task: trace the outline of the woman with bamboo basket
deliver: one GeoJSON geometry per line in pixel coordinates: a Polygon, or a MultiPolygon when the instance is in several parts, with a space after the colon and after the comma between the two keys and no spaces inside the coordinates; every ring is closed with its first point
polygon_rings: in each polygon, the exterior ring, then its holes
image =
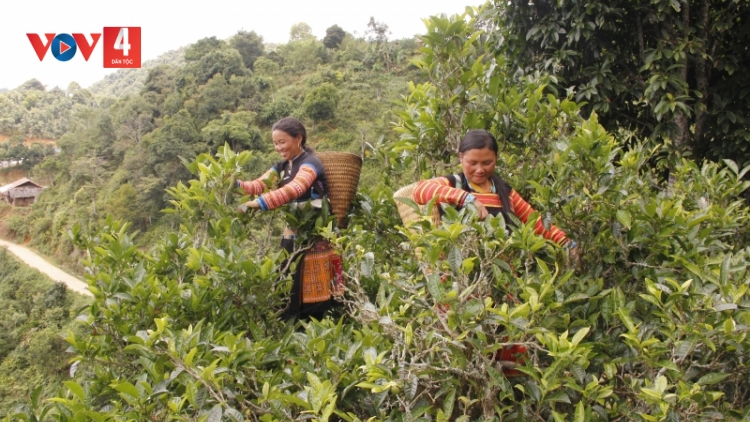
{"type": "MultiPolygon", "coordinates": [[[[286,117],[272,125],[272,137],[275,150],[283,158],[260,177],[251,181],[237,181],[237,186],[242,188],[246,194],[258,196],[238,207],[242,213],[250,209],[263,211],[275,209],[285,205],[303,220],[303,229],[287,227],[282,234],[281,244],[290,254],[290,262],[297,261],[289,303],[284,315],[288,318],[306,318],[312,316],[319,318],[338,303],[336,298],[344,293],[345,287],[340,257],[329,242],[311,233],[299,233],[299,230],[313,231],[314,226],[311,222],[326,215],[333,205],[333,211],[341,224],[348,208],[345,196],[351,201],[359,177],[359,166],[344,166],[348,179],[352,179],[355,172],[357,180],[346,180],[348,186],[343,189],[339,186],[340,166],[325,165],[321,158],[330,162],[332,154],[339,158],[343,153],[315,154],[306,144],[307,134],[304,125],[296,118],[286,117]],[[342,211],[341,204],[346,203],[342,211]]],[[[362,163],[359,157],[347,154],[359,160],[360,168],[362,163]]]]}

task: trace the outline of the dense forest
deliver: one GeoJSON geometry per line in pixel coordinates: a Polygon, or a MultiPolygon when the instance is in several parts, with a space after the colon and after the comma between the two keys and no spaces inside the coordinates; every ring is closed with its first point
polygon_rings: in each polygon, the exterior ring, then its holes
{"type": "MultiPolygon", "coordinates": [[[[419,71],[409,61],[416,53],[416,39],[387,41],[387,25],[372,20],[366,38],[355,39],[335,25],[323,41],[313,38],[310,27],[303,23],[293,26],[289,42],[267,52],[261,37],[253,32],[239,32],[229,40],[203,39],[185,49],[168,53],[141,69],[119,71],[87,90],[73,84],[66,90],[47,90],[35,79],[0,97],[0,133],[14,134],[10,141],[0,145],[0,159],[22,159],[24,167],[33,168],[31,175],[49,186],[28,216],[22,210],[5,220],[6,234],[15,239],[30,239],[33,247],[61,261],[75,263],[78,256],[66,233],[79,220],[95,226],[111,214],[132,224],[134,229],[147,232],[172,231],[176,222],[160,213],[169,199],[164,189],[191,178],[179,157],[190,159],[203,152],[214,152],[226,142],[234,149],[257,151],[256,158],[248,167],[249,173],[260,173],[275,160],[270,147],[270,125],[285,115],[298,115],[307,122],[312,146],[317,149],[342,150],[363,154],[367,146],[376,144],[389,132],[390,110],[393,101],[406,94],[409,81],[421,79],[419,71]],[[61,152],[55,156],[50,148],[36,144],[24,149],[24,137],[54,138],[61,152]]],[[[375,174],[366,170],[364,181],[374,181],[375,174]]]]}
{"type": "MultiPolygon", "coordinates": [[[[95,92],[70,86],[69,92],[46,92],[36,80],[0,96],[0,131],[8,136],[56,138],[61,153],[42,156],[29,172],[53,181],[30,210],[3,210],[6,234],[82,268],[95,299],[80,312],[64,336],[69,348],[61,363],[71,376],[55,389],[34,394],[33,373],[24,387],[28,398],[8,413],[6,420],[195,420],[494,421],[743,420],[750,417],[747,356],[750,321],[750,210],[742,196],[748,189],[747,75],[734,71],[750,61],[746,47],[748,6],[740,1],[655,1],[647,5],[623,2],[575,4],[491,2],[458,16],[427,18],[425,33],[416,40],[388,40],[387,26],[372,19],[363,39],[332,26],[319,41],[303,23],[292,26],[289,43],[268,47],[257,33],[240,31],[229,40],[201,39],[148,71],[139,89],[136,75],[125,72],[95,92]],[[342,255],[348,288],[341,311],[328,318],[295,323],[278,318],[292,283],[282,270],[286,255],[276,245],[282,224],[313,224],[283,212],[237,214],[240,197],[231,180],[259,174],[273,162],[268,126],[287,114],[302,118],[315,149],[352,151],[366,158],[359,192],[344,229],[316,221],[315,232],[331,241],[342,255]],[[502,141],[497,171],[534,206],[545,226],[553,221],[579,243],[579,260],[535,234],[533,219],[508,231],[503,217],[479,221],[471,210],[446,209],[439,225],[431,224],[429,204],[422,220],[403,228],[392,192],[418,179],[455,172],[458,140],[470,128],[488,129],[502,141]],[[496,360],[508,347],[528,350],[521,361],[496,360]]],[[[33,364],[16,360],[16,374],[33,364]]]]}
{"type": "Polygon", "coordinates": [[[0,335],[0,413],[7,414],[17,406],[27,403],[32,395],[42,398],[53,396],[69,375],[70,364],[65,357],[68,346],[60,334],[69,330],[79,331],[81,326],[73,321],[82,306],[91,301],[67,290],[64,284],[52,282],[37,271],[26,268],[4,249],[0,249],[0,313],[2,313],[0,335]]]}

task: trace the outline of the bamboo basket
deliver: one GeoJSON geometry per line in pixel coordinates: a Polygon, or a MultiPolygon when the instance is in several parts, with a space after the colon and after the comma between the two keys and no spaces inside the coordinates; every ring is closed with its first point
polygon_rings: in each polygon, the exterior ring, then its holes
{"type": "Polygon", "coordinates": [[[328,184],[328,196],[331,206],[332,212],[336,215],[339,228],[345,228],[347,223],[346,218],[350,208],[351,204],[355,197],[360,176],[362,164],[362,158],[357,155],[345,152],[325,151],[323,152],[316,152],[316,154],[323,164],[328,184]]]}
{"type": "MultiPolygon", "coordinates": [[[[405,227],[406,226],[420,219],[421,215],[414,210],[414,208],[403,202],[398,200],[395,200],[399,214],[405,227]]],[[[397,198],[407,198],[413,201],[415,200],[413,194],[418,182],[416,182],[409,185],[402,187],[393,194],[394,199],[397,198]]],[[[432,215],[432,221],[434,225],[438,225],[440,222],[439,203],[434,205],[432,215]]],[[[425,206],[420,206],[420,209],[424,214],[425,206]]]]}

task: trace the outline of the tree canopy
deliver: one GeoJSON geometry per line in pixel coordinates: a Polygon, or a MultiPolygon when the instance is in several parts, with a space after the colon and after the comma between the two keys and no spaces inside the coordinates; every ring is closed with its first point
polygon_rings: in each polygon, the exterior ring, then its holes
{"type": "Polygon", "coordinates": [[[328,48],[338,48],[341,44],[346,34],[342,28],[337,25],[334,25],[326,29],[326,35],[323,40],[324,45],[328,48]]]}
{"type": "Polygon", "coordinates": [[[218,39],[215,36],[204,38],[191,45],[186,51],[184,55],[187,62],[194,62],[199,60],[212,51],[223,49],[227,46],[226,42],[218,39]]]}
{"type": "Polygon", "coordinates": [[[249,69],[253,70],[255,61],[264,54],[263,38],[254,31],[247,32],[245,31],[239,31],[236,35],[232,37],[230,43],[241,55],[244,65],[249,69]]]}
{"type": "Polygon", "coordinates": [[[333,118],[339,101],[338,91],[333,84],[326,82],[314,88],[306,95],[302,105],[303,114],[304,113],[315,121],[329,120],[333,118]]]}
{"type": "MultiPolygon", "coordinates": [[[[234,46],[221,46],[180,67],[154,69],[147,88],[137,95],[77,107],[59,144],[63,151],[44,169],[58,171],[55,183],[27,215],[14,214],[7,228],[11,235],[81,260],[94,301],[79,310],[77,331],[66,332],[72,376],[50,400],[32,400],[6,417],[29,420],[196,420],[493,421],[744,420],[750,417],[747,355],[750,290],[750,208],[739,196],[748,190],[750,169],[732,160],[698,162],[676,153],[674,144],[625,124],[609,129],[591,104],[562,92],[560,75],[522,64],[512,33],[497,22],[507,11],[490,5],[457,16],[431,16],[418,43],[347,37],[335,51],[312,38],[274,47],[255,74],[248,71],[234,46]],[[247,200],[234,183],[264,173],[277,156],[267,154],[269,125],[288,114],[301,117],[308,127],[308,142],[318,150],[335,149],[359,153],[365,158],[361,182],[346,228],[334,228],[333,221],[283,209],[264,213],[236,213],[237,205],[247,200]],[[490,130],[501,142],[496,171],[535,208],[537,216],[508,230],[503,217],[478,220],[473,209],[445,207],[440,222],[432,223],[433,202],[421,208],[408,198],[393,199],[394,191],[414,181],[458,172],[456,149],[465,131],[478,128],[490,130]],[[290,294],[289,256],[276,244],[285,225],[329,240],[341,256],[348,286],[341,311],[320,321],[289,322],[278,318],[290,294]],[[579,257],[535,234],[538,220],[545,226],[554,223],[578,243],[579,257]],[[311,114],[334,102],[334,113],[318,123],[311,114]],[[132,202],[138,213],[119,211],[119,220],[102,214],[132,202]],[[407,224],[399,218],[399,204],[421,216],[407,224]],[[225,60],[215,73],[204,57],[220,53],[225,60]],[[135,144],[132,130],[140,121],[145,132],[135,144]],[[659,170],[671,168],[669,181],[659,170]]],[[[46,92],[26,92],[18,98],[35,108],[46,92]]]]}
{"type": "Polygon", "coordinates": [[[314,36],[312,33],[312,28],[308,24],[304,22],[299,23],[295,24],[290,28],[290,36],[289,41],[299,41],[314,38],[314,36]]]}
{"type": "Polygon", "coordinates": [[[501,29],[493,41],[522,72],[542,71],[555,76],[553,86],[560,97],[571,93],[577,101],[587,101],[586,111],[598,113],[603,124],[610,129],[627,128],[641,135],[671,140],[681,150],[690,150],[700,158],[736,158],[743,164],[750,156],[750,122],[747,111],[750,106],[750,77],[740,70],[750,65],[750,51],[743,47],[750,42],[750,4],[743,1],[683,0],[679,1],[662,0],[647,2],[622,1],[556,2],[495,1],[487,11],[487,18],[501,29]]]}

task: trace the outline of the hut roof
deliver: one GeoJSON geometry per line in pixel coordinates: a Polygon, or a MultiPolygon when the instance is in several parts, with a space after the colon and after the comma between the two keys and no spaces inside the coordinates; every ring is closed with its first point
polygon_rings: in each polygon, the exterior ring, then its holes
{"type": "Polygon", "coordinates": [[[35,198],[45,188],[27,178],[22,178],[10,184],[0,187],[0,196],[12,199],[21,198],[35,198]]]}
{"type": "Polygon", "coordinates": [[[0,187],[0,193],[5,193],[13,189],[21,187],[32,188],[36,188],[43,189],[43,187],[27,178],[24,177],[4,186],[0,187]]]}

